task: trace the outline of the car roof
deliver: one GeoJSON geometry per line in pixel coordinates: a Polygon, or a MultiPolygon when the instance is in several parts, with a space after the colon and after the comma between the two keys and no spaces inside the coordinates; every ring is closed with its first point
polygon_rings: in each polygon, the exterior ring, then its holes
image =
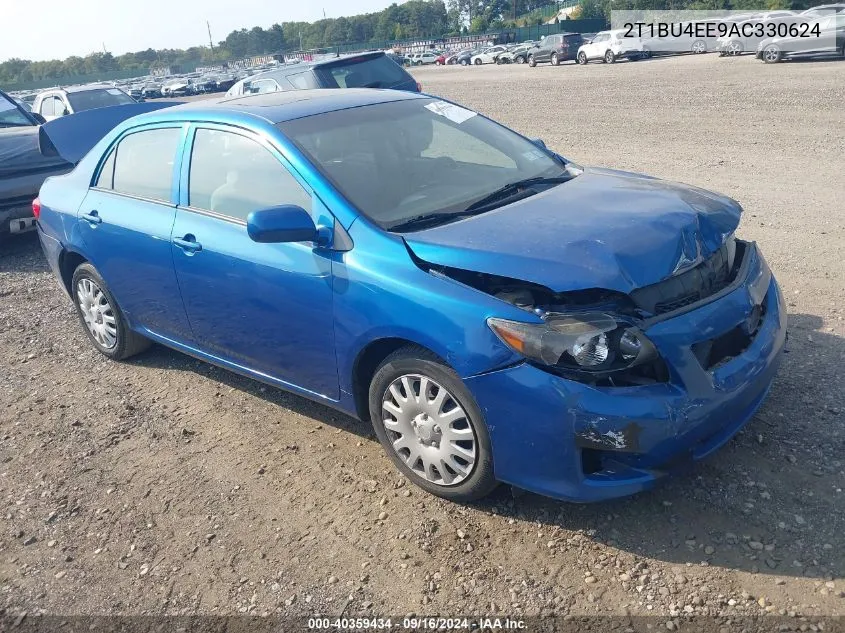
{"type": "Polygon", "coordinates": [[[318,114],[351,108],[412,99],[431,98],[417,93],[388,89],[354,88],[356,89],[319,89],[273,92],[254,95],[233,96],[186,103],[142,116],[142,118],[167,119],[178,119],[183,118],[225,122],[236,118],[237,114],[247,114],[262,118],[274,124],[318,114]]]}

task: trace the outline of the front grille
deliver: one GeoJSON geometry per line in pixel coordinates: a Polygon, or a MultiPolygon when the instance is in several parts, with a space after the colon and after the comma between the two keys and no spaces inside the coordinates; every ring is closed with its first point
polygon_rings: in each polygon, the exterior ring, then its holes
{"type": "Polygon", "coordinates": [[[718,292],[730,284],[741,260],[743,242],[736,241],[736,254],[732,264],[731,260],[731,244],[727,242],[703,262],[688,270],[657,283],[633,291],[630,296],[639,309],[654,315],[664,314],[684,307],[706,298],[718,292]]]}

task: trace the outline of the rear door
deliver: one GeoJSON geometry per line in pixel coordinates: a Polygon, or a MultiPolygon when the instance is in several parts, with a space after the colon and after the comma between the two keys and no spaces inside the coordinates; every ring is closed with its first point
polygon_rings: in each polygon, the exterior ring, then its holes
{"type": "Polygon", "coordinates": [[[119,305],[132,324],[168,338],[184,340],[190,339],[190,331],[177,284],[170,248],[170,236],[175,215],[179,151],[185,131],[179,124],[144,127],[128,132],[115,143],[101,162],[90,188],[78,212],[78,224],[88,257],[107,283],[119,305]]]}
{"type": "Polygon", "coordinates": [[[209,354],[335,401],[339,398],[334,341],[331,278],[331,252],[307,243],[256,243],[249,238],[245,224],[250,211],[291,203],[311,211],[316,199],[278,152],[258,137],[240,129],[202,123],[196,127],[192,142],[183,159],[181,200],[172,233],[172,258],[197,347],[209,354]]]}

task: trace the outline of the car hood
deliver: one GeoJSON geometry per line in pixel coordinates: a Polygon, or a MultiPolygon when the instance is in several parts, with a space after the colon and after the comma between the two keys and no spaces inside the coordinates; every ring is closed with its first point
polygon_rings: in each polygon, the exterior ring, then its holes
{"type": "Polygon", "coordinates": [[[572,180],[501,208],[445,225],[403,235],[406,243],[415,256],[428,263],[522,280],[542,285],[556,292],[594,288],[600,288],[625,292],[661,281],[696,264],[718,249],[738,225],[742,208],[730,198],[696,188],[636,174],[605,169],[589,168],[572,180]]]}

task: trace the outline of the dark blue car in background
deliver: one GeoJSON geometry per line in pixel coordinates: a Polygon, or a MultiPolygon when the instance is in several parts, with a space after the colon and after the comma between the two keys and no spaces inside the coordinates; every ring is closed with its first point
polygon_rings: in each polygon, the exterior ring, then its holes
{"type": "Polygon", "coordinates": [[[118,361],[141,351],[153,341],[371,421],[388,455],[406,476],[431,493],[460,502],[479,498],[503,482],[564,500],[595,501],[634,493],[722,446],[754,414],[770,388],[785,340],[785,310],[780,291],[758,247],[735,236],[742,208],[729,198],[687,186],[608,169],[583,168],[471,110],[430,96],[396,91],[362,89],[282,92],[163,108],[127,120],[103,137],[68,175],[49,178],[34,205],[42,247],[95,349],[118,361]]]}

